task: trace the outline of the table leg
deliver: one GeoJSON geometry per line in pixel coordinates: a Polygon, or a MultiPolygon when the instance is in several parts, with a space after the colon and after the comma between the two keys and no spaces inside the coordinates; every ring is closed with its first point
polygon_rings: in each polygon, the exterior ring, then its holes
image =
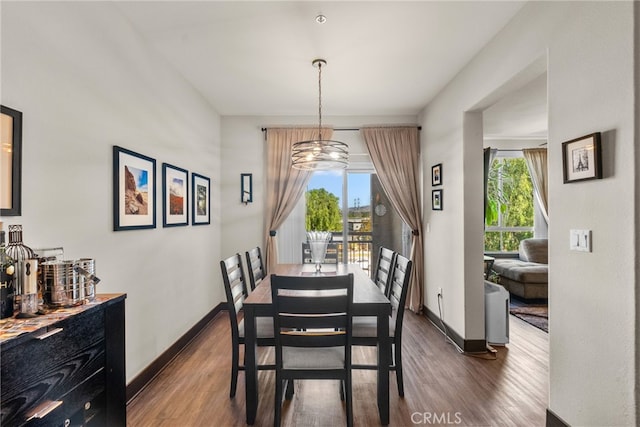
{"type": "Polygon", "coordinates": [[[388,313],[379,313],[377,320],[378,338],[379,336],[378,347],[378,373],[377,384],[378,388],[377,392],[378,406],[381,425],[389,425],[389,371],[390,361],[391,343],[389,337],[389,318],[388,313]]]}
{"type": "Polygon", "coordinates": [[[245,379],[246,401],[246,423],[253,426],[256,416],[258,403],[258,373],[256,355],[257,350],[256,325],[254,313],[251,307],[247,304],[244,308],[245,338],[245,379]]]}

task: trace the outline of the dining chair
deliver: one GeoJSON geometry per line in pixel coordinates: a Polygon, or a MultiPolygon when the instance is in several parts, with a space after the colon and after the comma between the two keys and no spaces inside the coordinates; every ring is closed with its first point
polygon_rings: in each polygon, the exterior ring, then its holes
{"type": "Polygon", "coordinates": [[[390,288],[389,284],[391,279],[391,271],[395,260],[396,252],[390,249],[384,247],[380,247],[377,263],[374,276],[374,282],[384,295],[388,296],[390,288]]]}
{"type": "MultiPolygon", "coordinates": [[[[339,247],[338,243],[332,242],[327,244],[327,250],[324,257],[323,264],[337,264],[339,260],[339,247]]],[[[309,243],[304,242],[302,245],[302,264],[312,264],[311,251],[309,243]]]]}
{"type": "MultiPolygon", "coordinates": [[[[248,294],[245,276],[242,264],[242,256],[238,253],[230,257],[220,261],[220,265],[224,284],[231,327],[232,347],[232,366],[230,392],[230,397],[233,398],[236,392],[238,372],[245,369],[244,364],[239,364],[239,354],[240,346],[245,344],[244,323],[244,319],[239,319],[239,314],[243,306],[244,301],[248,294]]],[[[273,325],[273,320],[269,317],[256,317],[256,324],[257,346],[273,346],[275,343],[273,325]]],[[[275,369],[275,365],[259,365],[258,370],[275,369]]]]}
{"type": "MultiPolygon", "coordinates": [[[[404,308],[412,266],[412,261],[397,253],[392,267],[389,293],[388,297],[391,303],[392,311],[389,321],[389,331],[392,349],[390,371],[395,369],[399,396],[404,397],[403,375],[402,368],[402,329],[404,313],[404,308]]],[[[353,346],[377,346],[377,319],[372,316],[353,316],[352,342],[353,346]]],[[[352,369],[377,369],[377,365],[357,365],[353,364],[352,369]]]]}
{"type": "MultiPolygon", "coordinates": [[[[294,379],[329,379],[341,381],[341,395],[345,400],[347,415],[347,426],[353,426],[352,403],[351,355],[351,340],[353,289],[353,274],[346,275],[315,277],[296,277],[271,275],[272,300],[274,307],[275,348],[276,360],[276,380],[274,426],[280,425],[284,383],[289,387],[294,379]]],[[[291,394],[287,391],[288,399],[291,394]]]]}
{"type": "Polygon", "coordinates": [[[258,284],[262,281],[266,274],[264,263],[260,247],[258,246],[249,250],[250,251],[245,252],[247,264],[247,268],[249,275],[249,281],[252,292],[258,284]]]}

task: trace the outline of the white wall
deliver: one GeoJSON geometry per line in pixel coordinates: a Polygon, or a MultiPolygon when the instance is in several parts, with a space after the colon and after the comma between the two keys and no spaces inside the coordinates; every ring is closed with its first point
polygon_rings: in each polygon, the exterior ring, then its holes
{"type": "Polygon", "coordinates": [[[220,119],[217,113],[188,85],[150,50],[111,4],[90,2],[42,3],[2,3],[2,103],[23,112],[23,174],[22,217],[3,217],[4,224],[23,224],[25,243],[33,248],[63,246],[66,258],[92,257],[96,259],[96,273],[102,280],[98,286],[98,293],[126,292],[128,296],[126,303],[126,357],[128,382],[147,366],[224,298],[219,269],[212,260],[220,259],[220,119]],[[157,229],[114,232],[112,214],[112,145],[119,145],[156,159],[156,178],[160,184],[162,161],[211,177],[212,205],[211,226],[162,228],[161,187],[157,189],[157,229]]]}
{"type": "MultiPolygon", "coordinates": [[[[267,117],[249,116],[224,116],[222,120],[222,161],[223,167],[221,180],[222,186],[222,198],[225,202],[222,220],[222,253],[224,258],[238,252],[242,254],[250,248],[258,245],[264,248],[264,213],[265,197],[264,192],[266,176],[265,165],[264,135],[260,129],[264,127],[317,126],[317,116],[271,116],[267,117]],[[240,202],[240,173],[253,173],[254,203],[245,205],[240,202]]],[[[416,116],[323,116],[323,123],[334,128],[351,128],[369,125],[405,124],[416,124],[416,116]]],[[[333,138],[340,140],[342,136],[348,137],[345,141],[354,139],[353,133],[336,131],[333,138]]]]}
{"type": "Polygon", "coordinates": [[[640,125],[640,119],[634,110],[634,38],[633,7],[631,3],[597,3],[575,8],[572,18],[555,36],[549,50],[549,139],[554,154],[549,157],[550,199],[550,244],[550,339],[551,361],[550,408],[573,425],[636,425],[636,402],[634,394],[637,378],[634,360],[636,352],[636,286],[635,265],[638,255],[635,248],[637,208],[634,203],[635,188],[638,184],[635,172],[634,155],[638,142],[634,142],[634,126],[640,125]],[[561,142],[596,131],[602,132],[603,180],[562,185],[561,142]],[[570,252],[567,247],[569,231],[573,228],[592,229],[593,253],[570,252]],[[593,348],[608,350],[605,357],[593,348]],[[580,400],[572,397],[580,391],[580,400]]]}
{"type": "Polygon", "coordinates": [[[466,339],[477,339],[481,330],[483,303],[474,287],[481,286],[481,253],[472,253],[482,232],[482,201],[469,196],[467,192],[478,190],[473,182],[482,180],[482,144],[477,135],[478,127],[473,112],[482,110],[508,82],[544,55],[548,57],[550,264],[550,410],[571,425],[636,425],[636,310],[637,226],[635,144],[634,80],[634,12],[632,2],[533,2],[528,4],[438,96],[425,110],[421,120],[425,171],[434,164],[443,163],[445,210],[440,212],[425,210],[425,223],[429,223],[431,231],[426,235],[425,292],[428,308],[437,314],[436,288],[443,287],[446,322],[466,339]],[[562,184],[561,142],[597,131],[603,132],[604,180],[562,184]],[[593,253],[577,253],[568,251],[569,228],[587,228],[593,230],[593,253]]]}

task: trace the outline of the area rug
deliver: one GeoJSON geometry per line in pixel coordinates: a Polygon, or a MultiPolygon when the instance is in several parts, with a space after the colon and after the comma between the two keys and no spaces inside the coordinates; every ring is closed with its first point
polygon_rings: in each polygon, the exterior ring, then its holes
{"type": "Polygon", "coordinates": [[[540,329],[548,333],[548,304],[531,304],[511,298],[510,313],[511,314],[540,329]]]}

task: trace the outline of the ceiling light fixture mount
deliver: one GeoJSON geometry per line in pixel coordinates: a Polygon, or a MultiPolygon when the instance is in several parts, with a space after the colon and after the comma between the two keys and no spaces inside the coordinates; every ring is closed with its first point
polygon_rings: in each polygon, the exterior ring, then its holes
{"type": "Polygon", "coordinates": [[[347,144],[337,141],[331,140],[324,140],[322,136],[322,89],[321,85],[322,69],[328,63],[323,59],[314,59],[311,64],[318,69],[318,111],[319,115],[318,134],[318,138],[314,140],[296,142],[293,146],[292,153],[292,167],[296,169],[307,170],[319,170],[342,169],[346,168],[348,164],[348,148],[347,144]]]}
{"type": "Polygon", "coordinates": [[[320,14],[316,16],[315,21],[320,24],[322,24],[326,23],[327,19],[325,15],[320,14]]]}

